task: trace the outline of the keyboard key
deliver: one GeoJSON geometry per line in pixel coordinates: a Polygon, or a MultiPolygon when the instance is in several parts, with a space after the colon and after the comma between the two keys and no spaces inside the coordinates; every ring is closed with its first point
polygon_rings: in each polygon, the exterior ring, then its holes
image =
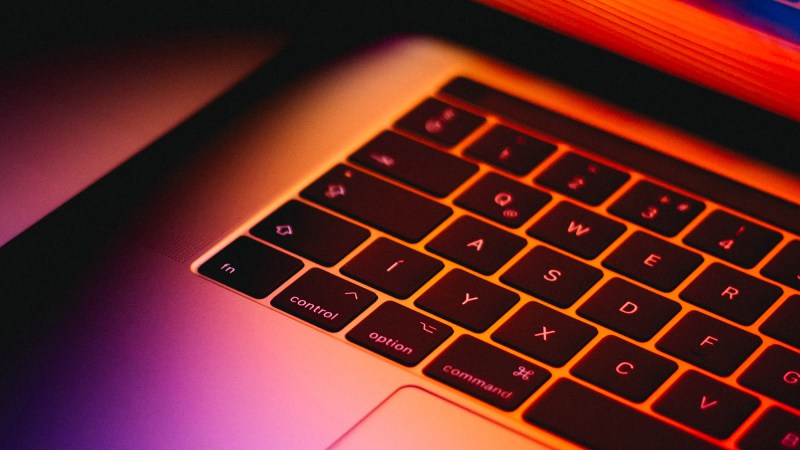
{"type": "Polygon", "coordinates": [[[658,349],[684,360],[718,375],[723,376],[729,375],[761,344],[761,339],[756,336],[698,312],[692,311],[687,314],[655,345],[658,349]]]}
{"type": "Polygon", "coordinates": [[[526,421],[551,431],[588,448],[599,449],[625,449],[648,448],[681,449],[716,449],[716,446],[670,425],[653,416],[623,404],[568,379],[560,379],[534,402],[533,406],[526,411],[523,416],[526,421]]]}
{"type": "Polygon", "coordinates": [[[674,236],[681,230],[706,207],[703,203],[658,185],[645,181],[640,181],[627,192],[609,208],[609,212],[663,235],[674,236]]]}
{"type": "Polygon", "coordinates": [[[571,369],[571,373],[578,377],[634,402],[641,402],[648,398],[678,367],[676,363],[625,341],[615,336],[607,336],[601,341],[571,369]]]}
{"type": "Polygon", "coordinates": [[[395,124],[397,128],[404,130],[435,143],[448,147],[452,147],[485,122],[484,118],[468,112],[433,98],[425,101],[401,119],[395,124]]]}
{"type": "Polygon", "coordinates": [[[535,237],[584,258],[591,259],[597,256],[624,232],[626,227],[622,224],[568,202],[560,202],[543,217],[537,221],[527,232],[530,236],[535,237]]]}
{"type": "Polygon", "coordinates": [[[800,295],[793,295],[785,300],[783,304],[768,318],[760,328],[762,332],[796,348],[800,349],[800,326],[797,325],[800,323],[800,295]]]}
{"type": "Polygon", "coordinates": [[[698,267],[703,260],[701,256],[697,254],[643,232],[637,231],[628,238],[602,262],[604,266],[664,292],[670,291],[683,281],[688,275],[698,267]]]}
{"type": "Polygon", "coordinates": [[[271,302],[273,306],[308,322],[325,330],[334,332],[340,330],[377,299],[375,294],[357,285],[317,268],[312,268],[273,298],[271,302]]]}
{"type": "Polygon", "coordinates": [[[422,370],[427,375],[503,410],[510,411],[516,408],[550,377],[550,373],[545,369],[499,349],[468,335],[462,335],[422,370]]]}
{"type": "Polygon", "coordinates": [[[719,439],[728,438],[759,405],[759,399],[695,371],[687,371],[652,405],[655,411],[693,428],[719,439]]]}
{"type": "Polygon", "coordinates": [[[453,333],[452,328],[440,322],[393,302],[389,301],[384,303],[347,333],[347,339],[401,364],[409,367],[416,365],[453,333]]]}
{"type": "Polygon", "coordinates": [[[786,245],[773,259],[766,264],[761,273],[765,276],[773,280],[800,291],[800,241],[796,240],[786,245]]]}
{"type": "Polygon", "coordinates": [[[401,299],[407,298],[444,267],[443,263],[431,257],[385,238],[379,238],[358,254],[341,268],[342,273],[401,299]]]}
{"type": "Polygon", "coordinates": [[[766,411],[744,435],[737,443],[738,447],[743,450],[753,450],[776,449],[788,450],[800,448],[800,416],[796,415],[777,407],[771,407],[766,411]]]}
{"type": "Polygon", "coordinates": [[[488,163],[498,168],[520,176],[528,173],[556,149],[555,145],[538,139],[504,126],[495,126],[465,151],[466,156],[488,163]]]}
{"type": "Polygon", "coordinates": [[[380,172],[438,197],[443,197],[449,194],[477,171],[478,166],[452,155],[387,130],[372,140],[350,157],[351,161],[380,172]]]}
{"type": "Polygon", "coordinates": [[[456,204],[504,225],[515,228],[520,226],[524,223],[535,213],[551,200],[551,195],[494,173],[488,173],[455,200],[456,204]]]}
{"type": "Polygon", "coordinates": [[[253,298],[262,299],[302,268],[303,264],[300,260],[246,237],[239,237],[199,267],[198,272],[203,275],[232,288],[253,298]]]}
{"type": "Polygon", "coordinates": [[[684,243],[716,256],[724,260],[745,268],[751,268],[767,254],[781,239],[781,234],[777,232],[719,210],[713,212],[684,238],[684,243]]]}
{"type": "Polygon", "coordinates": [[[370,233],[366,229],[298,201],[293,200],[282,206],[250,230],[253,235],[325,266],[331,266],[337,263],[356,247],[369,237],[370,233]]]}
{"type": "Polygon", "coordinates": [[[426,235],[453,212],[450,208],[352,168],[342,165],[338,165],[303,191],[301,195],[305,198],[366,223],[409,242],[416,242],[426,235]]]}
{"type": "Polygon", "coordinates": [[[669,321],[680,309],[680,304],[619,278],[613,278],[604,285],[577,310],[578,314],[620,333],[641,342],[647,341],[669,321]]]}
{"type": "Polygon", "coordinates": [[[483,274],[491,274],[497,270],[526,245],[527,240],[468,216],[461,216],[426,245],[427,249],[483,274]]]}
{"type": "Polygon", "coordinates": [[[519,296],[515,293],[470,274],[460,269],[455,269],[449,272],[418,298],[414,303],[419,307],[473,331],[478,332],[484,331],[519,301],[519,296]]]}
{"type": "Polygon", "coordinates": [[[739,383],[756,391],[766,395],[797,409],[800,409],[800,354],[778,345],[772,345],[765,350],[745,371],[739,378],[739,383]]]}
{"type": "Polygon", "coordinates": [[[602,277],[602,271],[586,264],[543,246],[536,246],[501,276],[501,281],[507,284],[562,308],[570,306],[602,277]]]}
{"type": "Polygon", "coordinates": [[[699,275],[685,290],[680,293],[681,298],[743,325],[751,324],[782,295],[783,291],[778,287],[719,263],[714,263],[699,275]]]}
{"type": "Polygon", "coordinates": [[[561,193],[591,205],[599,205],[629,179],[629,175],[625,173],[594,161],[574,153],[567,153],[546,169],[536,180],[540,184],[550,187],[561,193]]]}
{"type": "Polygon", "coordinates": [[[536,302],[529,302],[502,325],[492,336],[494,340],[534,358],[556,367],[562,366],[589,342],[598,333],[595,328],[581,321],[568,316],[536,302]]]}

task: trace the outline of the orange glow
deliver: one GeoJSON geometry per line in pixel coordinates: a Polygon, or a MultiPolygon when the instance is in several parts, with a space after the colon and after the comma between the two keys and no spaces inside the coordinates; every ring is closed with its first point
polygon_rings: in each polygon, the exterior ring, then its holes
{"type": "MultiPolygon", "coordinates": [[[[249,164],[239,164],[238,174],[250,169],[263,175],[277,155],[314,155],[310,157],[284,158],[292,162],[276,170],[277,184],[291,178],[288,192],[270,191],[266,183],[240,195],[254,197],[253,203],[265,206],[192,264],[193,271],[237,236],[246,235],[260,220],[324,173],[392,123],[455,76],[467,76],[552,110],[745,183],[758,183],[762,189],[797,202],[800,186],[796,178],[708,143],[566,88],[554,82],[529,75],[441,42],[426,40],[400,41],[381,47],[371,54],[372,64],[352,64],[313,80],[292,103],[264,109],[235,133],[235,150],[250,155],[249,164]],[[398,53],[414,57],[396,65],[390,57],[398,53]],[[355,107],[344,116],[339,109],[343,99],[355,107]],[[430,86],[430,90],[420,94],[418,82],[430,86]],[[255,152],[260,148],[268,148],[270,152],[255,152]],[[293,123],[291,129],[280,124],[293,123]]],[[[578,448],[575,444],[527,423],[522,415],[558,379],[571,376],[570,369],[593,349],[596,342],[614,332],[601,328],[597,336],[562,367],[546,366],[552,377],[511,413],[506,413],[456,389],[437,382],[423,373],[423,369],[456,339],[467,334],[492,344],[491,334],[533,298],[526,296],[485,331],[476,334],[453,323],[454,334],[440,347],[411,369],[379,356],[373,359],[395,368],[404,385],[417,386],[445,400],[475,412],[500,425],[555,448],[578,448]]],[[[394,401],[410,401],[403,390],[398,398],[387,392],[388,401],[371,413],[336,445],[367,443],[384,424],[399,418],[392,414],[394,401]]],[[[613,395],[614,400],[652,415],[652,404],[668,390],[674,380],[694,366],[681,360],[673,359],[679,365],[675,373],[644,402],[638,403],[613,395]]],[[[669,418],[664,421],[715,444],[731,446],[765,409],[778,402],[758,394],[763,406],[734,434],[724,440],[714,440],[669,418]]],[[[402,303],[407,308],[426,313],[414,304],[420,295],[459,265],[445,259],[443,269],[402,303]]],[[[448,151],[461,156],[476,139],[497,123],[513,126],[501,117],[489,114],[486,122],[478,131],[448,151]]],[[[558,140],[556,153],[525,177],[524,183],[537,176],[552,162],[567,151],[583,151],[558,140]]],[[[456,213],[418,243],[402,245],[426,253],[426,244],[461,216],[456,213]]],[[[659,354],[655,344],[684,314],[677,315],[641,348],[659,354]]],[[[681,301],[678,295],[691,281],[686,280],[664,296],[682,304],[684,313],[700,309],[681,301]]],[[[500,285],[500,273],[520,261],[530,247],[508,260],[504,267],[485,279],[500,285]]],[[[380,365],[367,358],[347,368],[353,373],[367,373],[380,365]]],[[[358,318],[342,330],[328,335],[353,349],[345,335],[360,322],[358,318]]],[[[374,228],[371,237],[351,253],[357,255],[376,239],[392,237],[374,228]]],[[[741,328],[756,334],[759,326],[780,305],[780,300],[753,325],[741,328]]],[[[454,200],[468,188],[464,184],[441,201],[458,211],[454,200]]],[[[394,301],[383,293],[363,314],[364,318],[386,302],[394,301]]],[[[587,264],[604,271],[601,261],[613,250],[609,248],[587,264]]],[[[607,270],[604,278],[587,291],[583,299],[590,297],[612,276],[607,270]]],[[[582,300],[560,311],[577,319],[582,300]]],[[[761,352],[757,350],[730,378],[735,380],[761,352]]],[[[624,187],[598,207],[604,211],[628,188],[624,187]]],[[[726,207],[706,200],[708,210],[694,220],[703,220],[710,211],[726,207]]],[[[619,240],[623,241],[641,228],[631,223],[619,240]]],[[[270,309],[275,294],[253,302],[270,309]]],[[[666,241],[680,245],[689,228],[666,241]]],[[[549,206],[528,219],[532,224],[550,211],[549,206]]],[[[338,273],[350,258],[346,258],[327,270],[338,273]]],[[[288,287],[306,272],[305,268],[284,283],[288,287]]],[[[302,326],[314,327],[294,316],[279,312],[302,326]]],[[[707,256],[698,273],[718,259],[707,256]]],[[[551,206],[567,198],[554,192],[551,206]]],[[[475,179],[491,171],[486,167],[480,167],[475,179]]],[[[363,382],[364,387],[372,387],[386,380],[363,382]]],[[[747,272],[757,277],[763,263],[747,272]]],[[[532,135],[548,140],[548,136],[526,129],[532,135]]],[[[374,356],[368,349],[355,347],[366,356],[374,356]]],[[[638,174],[628,182],[628,187],[644,176],[638,174]]],[[[311,261],[301,258],[307,267],[319,267],[311,261]]],[[[777,341],[764,337],[765,347],[777,341]]],[[[628,171],[625,167],[604,161],[615,168],[628,171]]],[[[449,414],[442,421],[459,420],[449,414]]],[[[502,348],[512,354],[524,356],[512,349],[502,348]]],[[[375,176],[390,182],[389,178],[374,172],[375,176]]],[[[220,187],[221,181],[206,184],[220,187]]],[[[764,260],[773,258],[777,248],[764,260]]],[[[348,217],[331,211],[342,219],[348,217]]],[[[449,423],[436,423],[446,428],[449,423]]],[[[201,196],[206,203],[210,196],[201,196]]]]}
{"type": "Polygon", "coordinates": [[[634,0],[570,0],[554,2],[546,0],[483,0],[487,3],[527,19],[693,82],[725,93],[794,119],[800,119],[800,107],[796,101],[800,96],[800,48],[795,44],[738,23],[694,6],[673,0],[652,0],[643,2],[634,0]]]}

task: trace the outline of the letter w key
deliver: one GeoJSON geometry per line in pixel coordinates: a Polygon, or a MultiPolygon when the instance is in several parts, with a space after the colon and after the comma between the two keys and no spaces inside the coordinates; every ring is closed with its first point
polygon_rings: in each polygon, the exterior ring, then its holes
{"type": "Polygon", "coordinates": [[[537,238],[588,259],[594,258],[623,233],[626,226],[568,202],[563,201],[552,209],[528,231],[529,235],[537,238]]]}

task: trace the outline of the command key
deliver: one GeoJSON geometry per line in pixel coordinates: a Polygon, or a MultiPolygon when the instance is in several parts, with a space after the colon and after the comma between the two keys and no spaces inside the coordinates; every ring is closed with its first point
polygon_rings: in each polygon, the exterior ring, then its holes
{"type": "Polygon", "coordinates": [[[516,408],[550,377],[550,373],[543,368],[468,335],[464,335],[459,338],[422,371],[427,375],[453,387],[476,397],[503,410],[510,411],[516,408]]]}

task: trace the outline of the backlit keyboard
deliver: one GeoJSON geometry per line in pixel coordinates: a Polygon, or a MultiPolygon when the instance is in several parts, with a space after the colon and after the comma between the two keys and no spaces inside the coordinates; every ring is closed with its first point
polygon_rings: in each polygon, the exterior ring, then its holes
{"type": "Polygon", "coordinates": [[[199,267],[200,274],[354,344],[582,446],[598,448],[649,447],[648,442],[667,448],[800,448],[800,213],[798,207],[545,110],[466,78],[456,78],[354,152],[199,267]]]}

